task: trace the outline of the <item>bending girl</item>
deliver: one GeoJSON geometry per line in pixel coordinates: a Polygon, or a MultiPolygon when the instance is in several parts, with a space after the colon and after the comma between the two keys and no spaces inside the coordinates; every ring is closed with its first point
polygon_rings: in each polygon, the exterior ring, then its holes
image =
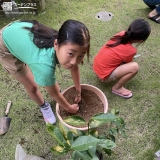
{"type": "Polygon", "coordinates": [[[142,19],[138,19],[134,20],[126,31],[122,31],[115,35],[103,46],[95,57],[94,60],[93,65],[93,69],[95,73],[101,81],[108,82],[112,81],[116,79],[119,81],[112,87],[112,93],[113,93],[125,98],[129,98],[132,97],[132,92],[124,87],[125,83],[127,82],[135,76],[138,72],[138,65],[136,62],[132,62],[132,60],[137,51],[135,47],[131,44],[136,43],[140,44],[146,40],[150,34],[151,30],[150,26],[148,22],[142,19]]]}
{"type": "Polygon", "coordinates": [[[46,90],[55,101],[67,111],[71,113],[76,113],[79,108],[78,103],[81,99],[80,75],[79,70],[78,64],[82,63],[83,59],[86,54],[89,58],[90,37],[89,32],[85,25],[79,21],[73,20],[68,20],[63,23],[59,31],[50,28],[34,20],[27,20],[23,21],[16,21],[4,27],[0,32],[0,60],[3,67],[9,73],[18,81],[24,86],[29,96],[39,105],[45,121],[54,124],[56,120],[49,103],[45,101],[37,85],[44,86],[46,90]],[[76,98],[75,96],[75,104],[69,104],[60,92],[60,88],[56,82],[55,71],[57,63],[64,68],[70,70],[77,91],[78,93],[76,98]]]}

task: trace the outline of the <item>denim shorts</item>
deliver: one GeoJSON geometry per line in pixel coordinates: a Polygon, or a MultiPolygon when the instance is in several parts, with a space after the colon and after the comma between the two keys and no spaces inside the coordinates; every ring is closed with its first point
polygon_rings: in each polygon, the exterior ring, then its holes
{"type": "Polygon", "coordinates": [[[4,29],[12,24],[13,23],[11,23],[4,27],[5,28],[0,29],[0,62],[5,71],[10,74],[14,76],[15,77],[21,77],[25,76],[28,72],[29,71],[29,67],[24,63],[18,59],[13,55],[10,52],[5,45],[2,38],[2,33],[4,29]]]}

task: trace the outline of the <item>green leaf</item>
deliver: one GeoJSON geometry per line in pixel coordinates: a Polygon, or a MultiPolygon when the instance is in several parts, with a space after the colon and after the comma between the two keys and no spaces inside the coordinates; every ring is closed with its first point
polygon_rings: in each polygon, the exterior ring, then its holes
{"type": "Polygon", "coordinates": [[[97,138],[98,136],[98,131],[96,130],[91,130],[89,134],[92,135],[92,136],[97,138]]]}
{"type": "Polygon", "coordinates": [[[120,132],[123,137],[123,138],[127,138],[127,136],[125,132],[126,131],[120,130],[120,132]]]}
{"type": "Polygon", "coordinates": [[[115,136],[111,135],[109,135],[109,136],[114,143],[115,143],[115,136]]]}
{"type": "Polygon", "coordinates": [[[96,153],[98,156],[103,152],[103,148],[99,145],[97,145],[96,148],[96,153]]]}
{"type": "Polygon", "coordinates": [[[99,134],[98,139],[104,139],[108,137],[105,135],[100,135],[99,134]]]}
{"type": "Polygon", "coordinates": [[[69,144],[70,146],[73,142],[73,136],[72,132],[68,132],[67,135],[67,139],[69,140],[69,144]]]}
{"type": "Polygon", "coordinates": [[[82,117],[78,116],[69,116],[63,120],[68,124],[75,126],[78,126],[86,124],[86,122],[82,117]]]}
{"type": "Polygon", "coordinates": [[[114,124],[116,125],[116,127],[120,127],[121,125],[121,123],[118,119],[117,117],[116,119],[113,119],[115,120],[111,123],[114,124]]]}
{"type": "Polygon", "coordinates": [[[59,123],[59,128],[61,132],[64,136],[64,137],[68,139],[67,135],[69,131],[69,128],[65,126],[65,125],[60,122],[59,123]]]}
{"type": "Polygon", "coordinates": [[[64,155],[68,152],[67,148],[65,148],[62,146],[53,146],[55,147],[51,147],[51,149],[50,149],[52,153],[54,153],[56,155],[64,155]]]}
{"type": "Polygon", "coordinates": [[[119,120],[121,124],[124,124],[124,120],[120,117],[118,117],[118,121],[119,120]]]}
{"type": "Polygon", "coordinates": [[[113,110],[112,108],[111,113],[115,115],[116,114],[116,110],[114,108],[113,110]]]}
{"type": "Polygon", "coordinates": [[[110,113],[105,113],[107,114],[103,113],[102,114],[96,115],[91,118],[98,121],[109,122],[111,122],[117,118],[114,114],[110,113]]]}
{"type": "Polygon", "coordinates": [[[117,134],[117,129],[113,128],[111,128],[111,130],[113,134],[117,134]]]}
{"type": "Polygon", "coordinates": [[[104,124],[104,122],[102,121],[100,121],[92,119],[89,121],[89,127],[92,128],[96,128],[104,124]]]}
{"type": "Polygon", "coordinates": [[[119,110],[113,109],[111,111],[112,114],[117,115],[119,114],[119,110]]]}
{"type": "Polygon", "coordinates": [[[64,135],[60,132],[59,128],[56,127],[56,126],[49,123],[46,123],[48,133],[56,140],[59,144],[65,146],[63,145],[67,145],[67,143],[63,136],[64,135]]]}
{"type": "Polygon", "coordinates": [[[104,149],[113,149],[116,145],[113,141],[106,139],[100,139],[100,143],[99,141],[98,146],[102,147],[104,149]]]}
{"type": "Polygon", "coordinates": [[[108,154],[110,157],[112,154],[117,155],[119,154],[116,154],[113,150],[109,149],[104,149],[104,152],[108,154]]]}
{"type": "Polygon", "coordinates": [[[86,133],[80,130],[74,129],[70,129],[71,132],[78,136],[86,135],[84,134],[86,133]]]}
{"type": "Polygon", "coordinates": [[[112,153],[112,150],[110,149],[104,149],[105,153],[107,153],[110,157],[112,153]]]}
{"type": "Polygon", "coordinates": [[[94,146],[97,145],[98,141],[99,143],[99,139],[96,138],[91,136],[83,136],[79,137],[75,140],[71,146],[71,149],[79,151],[83,151],[88,150],[90,146],[94,146]]]}
{"type": "Polygon", "coordinates": [[[73,134],[69,129],[69,128],[65,126],[65,125],[60,122],[59,123],[59,128],[61,132],[65,138],[68,145],[70,146],[72,144],[73,140],[73,134]]]}
{"type": "Polygon", "coordinates": [[[99,159],[96,154],[96,146],[92,147],[89,147],[88,152],[92,158],[92,160],[99,160],[99,159]]]}
{"type": "Polygon", "coordinates": [[[83,152],[75,151],[74,155],[73,160],[79,160],[80,157],[80,160],[93,160],[87,152],[83,152]]]}
{"type": "Polygon", "coordinates": [[[120,114],[119,113],[119,110],[116,110],[116,115],[120,114]]]}
{"type": "Polygon", "coordinates": [[[71,156],[69,160],[78,160],[79,158],[79,157],[76,153],[76,151],[74,151],[71,156]]]}

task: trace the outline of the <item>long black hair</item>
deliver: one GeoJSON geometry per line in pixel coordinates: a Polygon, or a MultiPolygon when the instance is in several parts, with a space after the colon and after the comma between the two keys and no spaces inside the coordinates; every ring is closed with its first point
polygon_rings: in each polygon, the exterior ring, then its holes
{"type": "Polygon", "coordinates": [[[33,41],[36,46],[40,48],[49,48],[53,47],[54,40],[57,38],[58,33],[59,32],[55,30],[44,25],[40,23],[35,20],[21,20],[21,22],[29,22],[33,24],[34,25],[30,28],[31,27],[23,27],[23,28],[28,30],[33,33],[34,37],[33,35],[33,41]]]}
{"type": "Polygon", "coordinates": [[[145,42],[145,41],[149,36],[151,32],[151,29],[149,23],[143,19],[140,18],[135,20],[130,24],[129,28],[125,31],[125,32],[123,36],[117,35],[113,36],[110,40],[112,40],[116,42],[112,44],[108,44],[105,46],[109,47],[113,47],[117,46],[121,44],[126,44],[133,41],[138,40],[142,41],[139,43],[145,42]]]}
{"type": "Polygon", "coordinates": [[[53,47],[54,41],[56,38],[59,46],[64,45],[68,42],[74,43],[82,46],[87,45],[87,56],[89,59],[90,41],[90,36],[89,31],[86,26],[82,23],[76,20],[66,20],[62,25],[58,31],[48,27],[40,23],[35,20],[21,20],[21,22],[29,22],[33,24],[34,25],[30,28],[31,27],[22,27],[33,33],[33,41],[36,46],[40,48],[49,48],[53,47]]]}

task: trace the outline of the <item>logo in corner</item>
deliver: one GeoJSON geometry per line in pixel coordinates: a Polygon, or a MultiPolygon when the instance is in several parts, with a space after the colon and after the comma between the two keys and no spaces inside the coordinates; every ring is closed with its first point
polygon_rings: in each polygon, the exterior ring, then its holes
{"type": "Polygon", "coordinates": [[[3,11],[7,12],[8,11],[12,11],[12,2],[2,2],[4,3],[0,6],[2,7],[3,11]]]}

